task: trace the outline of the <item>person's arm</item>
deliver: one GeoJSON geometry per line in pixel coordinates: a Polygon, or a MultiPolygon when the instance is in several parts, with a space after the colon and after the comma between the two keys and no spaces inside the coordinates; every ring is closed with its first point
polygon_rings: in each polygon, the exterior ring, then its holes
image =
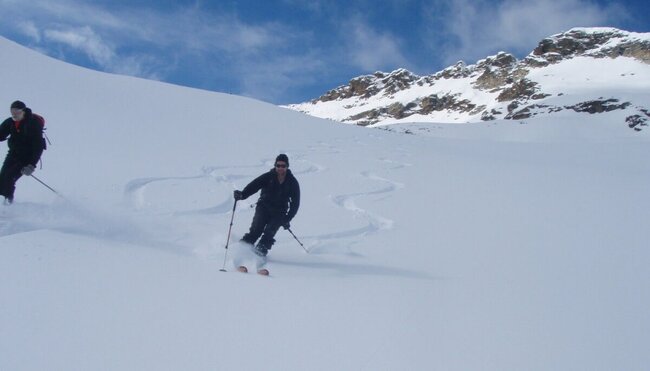
{"type": "Polygon", "coordinates": [[[299,184],[297,180],[295,180],[290,199],[289,204],[289,210],[287,214],[287,221],[291,221],[297,213],[300,206],[300,189],[299,184]]]}
{"type": "Polygon", "coordinates": [[[10,130],[10,122],[7,122],[10,120],[6,120],[1,124],[0,125],[0,141],[5,141],[9,135],[11,131],[10,130]]]}
{"type": "Polygon", "coordinates": [[[249,183],[242,191],[242,199],[246,199],[260,190],[268,181],[269,172],[261,175],[249,183]]]}

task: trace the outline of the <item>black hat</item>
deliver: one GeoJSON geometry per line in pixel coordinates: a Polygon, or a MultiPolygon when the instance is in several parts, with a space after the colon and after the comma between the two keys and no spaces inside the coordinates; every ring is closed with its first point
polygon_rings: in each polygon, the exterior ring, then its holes
{"type": "Polygon", "coordinates": [[[276,157],[275,162],[277,163],[279,161],[285,162],[287,165],[288,168],[289,164],[289,160],[287,155],[285,154],[280,154],[276,157]]]}
{"type": "Polygon", "coordinates": [[[12,103],[10,107],[12,109],[19,109],[24,110],[26,107],[25,103],[24,103],[21,101],[17,100],[12,103]]]}

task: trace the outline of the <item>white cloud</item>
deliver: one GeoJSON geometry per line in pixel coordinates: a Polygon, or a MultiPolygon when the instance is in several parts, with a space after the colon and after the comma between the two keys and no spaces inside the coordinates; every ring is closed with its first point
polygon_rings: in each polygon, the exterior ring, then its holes
{"type": "Polygon", "coordinates": [[[77,28],[70,28],[59,30],[49,29],[44,31],[44,36],[46,40],[60,43],[84,53],[95,62],[104,67],[110,66],[115,58],[115,54],[114,49],[89,27],[89,26],[77,28]]]}
{"type": "Polygon", "coordinates": [[[324,11],[327,7],[332,5],[331,0],[281,0],[281,2],[290,7],[295,7],[305,9],[311,12],[320,13],[324,11]]]}
{"type": "Polygon", "coordinates": [[[162,80],[166,72],[174,68],[174,62],[165,59],[164,66],[156,57],[136,55],[137,56],[128,56],[115,59],[109,68],[108,71],[115,73],[140,77],[153,80],[162,80]]]}
{"type": "MultiPolygon", "coordinates": [[[[300,38],[299,33],[280,24],[271,23],[263,24],[251,24],[243,22],[235,17],[226,15],[212,16],[199,20],[193,15],[187,15],[179,34],[181,38],[177,41],[182,42],[185,37],[192,38],[193,47],[197,50],[206,51],[217,49],[241,56],[262,53],[274,49],[278,50],[288,45],[294,40],[300,38]]],[[[178,20],[170,20],[173,22],[178,20]]]]}
{"type": "MultiPolygon", "coordinates": [[[[26,0],[20,4],[13,0],[0,0],[0,9],[8,19],[18,19],[13,24],[21,26],[21,33],[38,42],[57,43],[83,53],[100,66],[110,72],[123,70],[124,65],[132,65],[126,70],[137,71],[152,70],[138,64],[154,62],[153,58],[137,55],[141,49],[143,53],[163,53],[167,57],[184,55],[188,58],[194,58],[196,63],[215,55],[226,56],[238,66],[237,60],[268,54],[271,49],[282,53],[286,47],[302,37],[300,33],[276,23],[249,24],[238,19],[234,14],[224,13],[218,14],[207,12],[197,3],[193,6],[178,7],[171,12],[133,6],[126,8],[117,7],[110,10],[99,5],[79,0],[61,0],[56,2],[41,0],[26,0]]],[[[34,45],[41,48],[45,45],[34,45]]]]}
{"type": "MultiPolygon", "coordinates": [[[[120,55],[116,52],[116,48],[111,41],[107,41],[88,25],[83,27],[72,27],[56,29],[46,29],[42,31],[44,41],[65,46],[67,49],[82,53],[95,63],[102,69],[107,72],[123,74],[153,79],[162,79],[162,71],[169,69],[170,66],[165,67],[154,57],[146,55],[120,55]],[[157,68],[161,71],[156,72],[157,68]]],[[[64,51],[59,51],[64,59],[67,53],[64,51]]]]}
{"type": "MultiPolygon", "coordinates": [[[[83,54],[104,71],[165,80],[173,73],[175,81],[182,81],[177,66],[194,66],[192,70],[182,74],[190,74],[195,81],[200,80],[199,71],[205,71],[205,80],[225,82],[224,90],[276,101],[288,92],[342,69],[369,71],[391,69],[404,66],[406,61],[400,49],[400,40],[392,34],[372,27],[360,17],[347,17],[338,34],[333,28],[331,37],[340,41],[334,45],[318,43],[317,30],[304,29],[279,22],[247,22],[231,11],[207,11],[198,1],[191,6],[168,7],[164,10],[134,5],[126,7],[102,5],[96,2],[77,0],[24,0],[18,8],[13,0],[0,0],[0,11],[7,17],[31,26],[22,32],[38,42],[33,47],[73,62],[71,50],[83,54]]],[[[312,3],[304,2],[301,6],[313,7],[311,11],[330,13],[332,4],[323,0],[312,3]]]]}
{"type": "Polygon", "coordinates": [[[478,59],[501,50],[518,54],[526,53],[532,50],[542,38],[576,27],[603,26],[626,15],[622,6],[614,5],[604,7],[587,0],[559,0],[555,1],[539,0],[506,0],[499,2],[460,0],[446,0],[435,2],[449,9],[443,16],[437,15],[436,29],[430,29],[429,33],[436,44],[441,36],[449,38],[444,49],[446,63],[452,63],[460,59],[464,59],[471,63],[478,59]]]}
{"type": "Polygon", "coordinates": [[[40,31],[33,22],[29,21],[25,22],[19,22],[16,26],[19,31],[20,32],[31,39],[36,42],[41,42],[41,36],[40,31]]]}
{"type": "Polygon", "coordinates": [[[285,96],[293,90],[306,86],[315,81],[327,67],[322,59],[315,55],[294,56],[286,55],[279,55],[261,59],[248,59],[238,67],[242,81],[242,94],[270,101],[276,100],[280,97],[285,96]]]}
{"type": "Polygon", "coordinates": [[[387,68],[391,69],[398,66],[404,66],[408,63],[400,50],[400,40],[391,34],[378,32],[368,25],[358,19],[346,23],[342,26],[349,38],[346,45],[347,50],[346,54],[352,64],[361,69],[367,71],[373,71],[387,68]]]}

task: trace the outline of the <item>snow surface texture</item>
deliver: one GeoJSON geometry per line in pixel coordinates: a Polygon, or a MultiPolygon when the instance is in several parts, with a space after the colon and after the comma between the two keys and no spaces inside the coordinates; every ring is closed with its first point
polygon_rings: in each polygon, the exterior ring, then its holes
{"type": "MultiPolygon", "coordinates": [[[[650,149],[647,131],[637,133],[610,122],[611,114],[592,116],[565,113],[561,122],[531,119],[524,125],[508,122],[464,126],[434,125],[427,136],[412,136],[333,123],[249,99],[91,71],[59,62],[0,39],[1,103],[21,99],[46,118],[51,144],[36,175],[64,195],[62,200],[33,179],[20,179],[14,205],[0,207],[0,370],[646,370],[650,362],[649,228],[650,149]],[[267,262],[271,277],[236,273],[229,258],[226,273],[220,272],[233,204],[232,193],[272,166],[276,154],[287,153],[302,190],[302,205],[291,227],[309,250],[308,255],[287,232],[280,230],[267,262]]],[[[256,196],[237,204],[230,249],[249,227],[256,196]]]]}

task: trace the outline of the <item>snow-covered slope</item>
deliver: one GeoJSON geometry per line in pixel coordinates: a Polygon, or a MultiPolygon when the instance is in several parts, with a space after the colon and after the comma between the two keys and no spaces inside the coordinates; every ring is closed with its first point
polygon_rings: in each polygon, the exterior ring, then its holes
{"type": "MultiPolygon", "coordinates": [[[[436,125],[427,138],[336,124],[249,99],[91,71],[58,62],[0,38],[1,103],[21,99],[46,118],[51,145],[44,155],[44,167],[34,174],[66,196],[62,200],[31,178],[20,179],[14,205],[0,207],[0,370],[644,370],[650,362],[646,347],[650,342],[648,229],[649,131],[620,130],[611,113],[558,123],[532,117],[526,125],[500,120],[479,127],[436,125]],[[286,231],[280,231],[269,260],[270,278],[241,274],[220,272],[233,202],[231,193],[271,167],[274,156],[286,151],[302,188],[302,207],[291,227],[309,250],[308,255],[286,231]]],[[[230,257],[240,248],[235,241],[248,229],[255,197],[239,204],[235,213],[230,257]]]]}
{"type": "Polygon", "coordinates": [[[352,79],[348,85],[339,87],[312,101],[287,107],[318,117],[362,125],[384,125],[396,123],[429,122],[465,123],[497,120],[501,119],[522,120],[540,115],[555,119],[565,117],[567,112],[581,112],[583,116],[616,110],[624,111],[625,115],[620,122],[622,128],[628,127],[640,131],[650,120],[650,107],[647,102],[650,98],[650,34],[633,33],[611,28],[576,28],[544,39],[525,59],[519,61],[512,55],[502,52],[468,66],[461,62],[435,74],[421,77],[403,69],[387,73],[380,72],[352,79]]]}

